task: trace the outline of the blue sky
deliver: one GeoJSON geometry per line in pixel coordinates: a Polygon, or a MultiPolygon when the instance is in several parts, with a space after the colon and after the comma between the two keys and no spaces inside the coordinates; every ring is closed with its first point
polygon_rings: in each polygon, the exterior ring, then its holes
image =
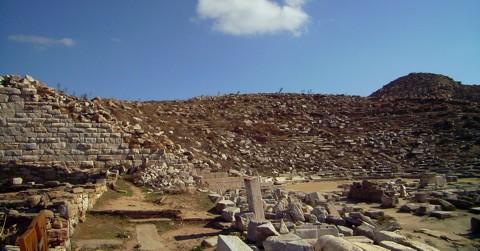
{"type": "Polygon", "coordinates": [[[443,74],[467,84],[480,84],[480,0],[401,0],[344,0],[190,0],[128,1],[124,0],[84,1],[51,0],[47,1],[3,0],[0,4],[0,74],[28,74],[55,88],[58,83],[70,93],[133,100],[161,100],[186,99],[197,96],[236,93],[278,92],[282,87],[284,92],[308,92],[326,94],[343,94],[367,96],[392,80],[412,72],[430,72],[443,74]]]}

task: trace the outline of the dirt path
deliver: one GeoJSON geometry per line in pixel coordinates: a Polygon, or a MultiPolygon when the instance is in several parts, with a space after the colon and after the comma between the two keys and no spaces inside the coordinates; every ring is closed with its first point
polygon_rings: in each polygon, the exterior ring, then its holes
{"type": "Polygon", "coordinates": [[[128,182],[124,182],[132,192],[132,196],[122,196],[116,199],[110,200],[95,209],[102,210],[107,210],[111,209],[120,210],[146,210],[159,209],[163,208],[159,205],[148,201],[146,201],[144,192],[139,188],[128,182]]]}

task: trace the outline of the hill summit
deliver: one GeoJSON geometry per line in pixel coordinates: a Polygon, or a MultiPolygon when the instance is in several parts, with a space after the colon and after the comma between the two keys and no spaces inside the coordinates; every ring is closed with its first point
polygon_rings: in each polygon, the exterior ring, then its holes
{"type": "Polygon", "coordinates": [[[376,98],[387,99],[429,99],[452,100],[461,100],[474,101],[478,102],[480,99],[480,86],[472,85],[464,85],[459,82],[455,81],[451,78],[440,74],[426,73],[411,73],[396,79],[370,95],[370,97],[376,98]]]}

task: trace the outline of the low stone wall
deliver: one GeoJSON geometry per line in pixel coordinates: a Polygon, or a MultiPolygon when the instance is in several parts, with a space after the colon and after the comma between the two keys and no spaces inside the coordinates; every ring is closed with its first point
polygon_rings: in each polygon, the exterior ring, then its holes
{"type": "Polygon", "coordinates": [[[47,213],[47,231],[49,246],[58,246],[68,248],[70,247],[70,236],[74,233],[74,229],[80,221],[84,221],[87,210],[91,209],[94,205],[99,197],[107,190],[107,183],[105,179],[98,179],[95,183],[91,183],[84,185],[74,186],[67,183],[56,183],[56,186],[51,186],[40,189],[27,189],[20,192],[12,193],[14,192],[0,194],[0,205],[7,213],[2,216],[7,218],[6,225],[6,230],[15,226],[21,231],[8,233],[5,236],[12,235],[12,240],[17,235],[22,234],[24,229],[35,216],[39,212],[45,209],[47,213]]]}

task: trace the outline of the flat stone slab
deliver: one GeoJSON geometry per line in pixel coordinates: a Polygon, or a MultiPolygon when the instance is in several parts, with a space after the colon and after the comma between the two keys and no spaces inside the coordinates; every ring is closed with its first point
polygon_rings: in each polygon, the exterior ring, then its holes
{"type": "Polygon", "coordinates": [[[480,214],[480,207],[473,207],[475,208],[470,208],[470,213],[476,214],[480,214]]]}
{"type": "Polygon", "coordinates": [[[88,240],[76,240],[74,245],[76,248],[95,249],[110,247],[116,247],[124,245],[122,244],[124,243],[120,240],[112,239],[92,239],[88,240]]]}
{"type": "Polygon", "coordinates": [[[153,224],[142,224],[140,225],[136,225],[136,228],[137,240],[140,245],[140,250],[145,251],[159,251],[164,250],[165,246],[161,243],[160,238],[158,234],[156,226],[153,224]]]}

